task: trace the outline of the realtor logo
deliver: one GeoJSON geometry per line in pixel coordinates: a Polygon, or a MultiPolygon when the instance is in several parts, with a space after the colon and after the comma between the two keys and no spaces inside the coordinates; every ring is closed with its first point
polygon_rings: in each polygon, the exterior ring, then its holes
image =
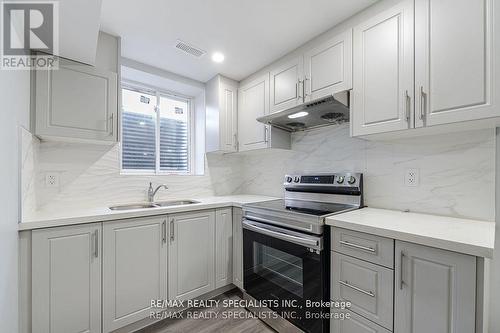
{"type": "Polygon", "coordinates": [[[1,1],[1,52],[0,56],[1,58],[0,68],[13,70],[26,69],[53,69],[57,64],[57,59],[53,55],[58,53],[58,2],[54,1],[1,1]]]}

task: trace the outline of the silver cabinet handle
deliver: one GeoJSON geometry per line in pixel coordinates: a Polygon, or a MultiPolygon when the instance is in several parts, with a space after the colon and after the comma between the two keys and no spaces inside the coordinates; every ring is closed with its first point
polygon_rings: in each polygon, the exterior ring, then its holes
{"type": "Polygon", "coordinates": [[[372,297],[375,297],[375,294],[371,291],[367,291],[365,290],[355,286],[351,284],[347,281],[339,281],[339,284],[343,285],[357,291],[372,297]]]}
{"type": "Polygon", "coordinates": [[[361,250],[367,251],[373,253],[377,252],[375,251],[377,250],[371,247],[367,247],[353,243],[346,241],[341,240],[339,243],[345,246],[350,247],[361,250]]]}
{"type": "Polygon", "coordinates": [[[114,134],[114,113],[112,113],[110,117],[110,136],[113,136],[114,134]]]}
{"type": "Polygon", "coordinates": [[[98,258],[99,254],[99,249],[98,251],[99,243],[99,238],[98,229],[96,229],[93,233],[92,238],[93,236],[93,254],[95,258],[98,258]]]}
{"type": "Polygon", "coordinates": [[[427,101],[426,95],[428,95],[424,92],[423,87],[424,86],[420,86],[420,113],[419,118],[423,121],[426,115],[425,111],[426,109],[426,99],[427,101]]]}
{"type": "Polygon", "coordinates": [[[175,219],[172,219],[170,222],[170,241],[173,242],[175,238],[174,231],[175,230],[174,227],[175,219]]]}
{"type": "Polygon", "coordinates": [[[403,276],[404,272],[404,267],[403,267],[405,255],[403,251],[401,251],[400,258],[400,290],[402,290],[405,284],[403,276]]]}
{"type": "Polygon", "coordinates": [[[305,76],[303,83],[302,82],[303,86],[303,91],[304,101],[305,99],[308,95],[306,91],[306,82],[310,79],[306,77],[305,76]]]}
{"type": "Polygon", "coordinates": [[[162,243],[166,243],[166,237],[167,239],[166,232],[166,219],[165,219],[162,224],[162,243]]]}
{"type": "Polygon", "coordinates": [[[236,133],[235,133],[233,137],[234,139],[234,147],[237,151],[238,147],[238,137],[236,133]]]}
{"type": "Polygon", "coordinates": [[[299,79],[298,82],[297,86],[298,88],[297,99],[303,99],[304,95],[303,97],[303,93],[301,97],[300,91],[300,87],[302,84],[302,91],[304,86],[304,84],[303,86],[304,81],[299,79]]]}
{"type": "Polygon", "coordinates": [[[264,140],[266,143],[269,142],[268,133],[269,130],[266,124],[265,127],[264,140]]]}
{"type": "Polygon", "coordinates": [[[408,93],[408,90],[406,90],[405,93],[405,110],[406,118],[407,122],[410,122],[410,108],[411,98],[408,93]]]}

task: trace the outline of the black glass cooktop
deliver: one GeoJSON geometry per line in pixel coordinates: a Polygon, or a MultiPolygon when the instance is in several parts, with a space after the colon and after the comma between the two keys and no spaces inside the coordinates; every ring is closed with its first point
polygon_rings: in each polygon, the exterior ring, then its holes
{"type": "Polygon", "coordinates": [[[271,200],[273,201],[268,201],[250,204],[245,206],[278,211],[282,211],[298,213],[316,216],[322,216],[337,213],[343,212],[355,208],[354,206],[344,204],[332,203],[324,203],[308,201],[296,200],[271,200]]]}

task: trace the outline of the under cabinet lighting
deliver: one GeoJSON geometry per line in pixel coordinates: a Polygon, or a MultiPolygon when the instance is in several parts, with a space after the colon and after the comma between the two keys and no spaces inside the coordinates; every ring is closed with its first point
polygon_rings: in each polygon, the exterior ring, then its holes
{"type": "Polygon", "coordinates": [[[302,111],[300,112],[295,113],[287,116],[289,117],[287,118],[293,119],[303,117],[308,115],[308,112],[302,111]]]}

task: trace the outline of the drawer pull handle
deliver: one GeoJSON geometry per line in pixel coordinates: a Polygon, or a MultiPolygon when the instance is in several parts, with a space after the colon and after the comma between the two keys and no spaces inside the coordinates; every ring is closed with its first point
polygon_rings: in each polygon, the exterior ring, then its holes
{"type": "Polygon", "coordinates": [[[355,286],[351,284],[347,281],[339,281],[339,285],[340,284],[367,295],[371,297],[375,297],[375,294],[371,291],[367,291],[358,287],[355,286]]]}
{"type": "Polygon", "coordinates": [[[367,251],[373,253],[377,252],[375,251],[377,250],[371,247],[367,247],[360,245],[356,244],[346,241],[341,240],[339,243],[345,246],[350,247],[361,250],[367,251]]]}

